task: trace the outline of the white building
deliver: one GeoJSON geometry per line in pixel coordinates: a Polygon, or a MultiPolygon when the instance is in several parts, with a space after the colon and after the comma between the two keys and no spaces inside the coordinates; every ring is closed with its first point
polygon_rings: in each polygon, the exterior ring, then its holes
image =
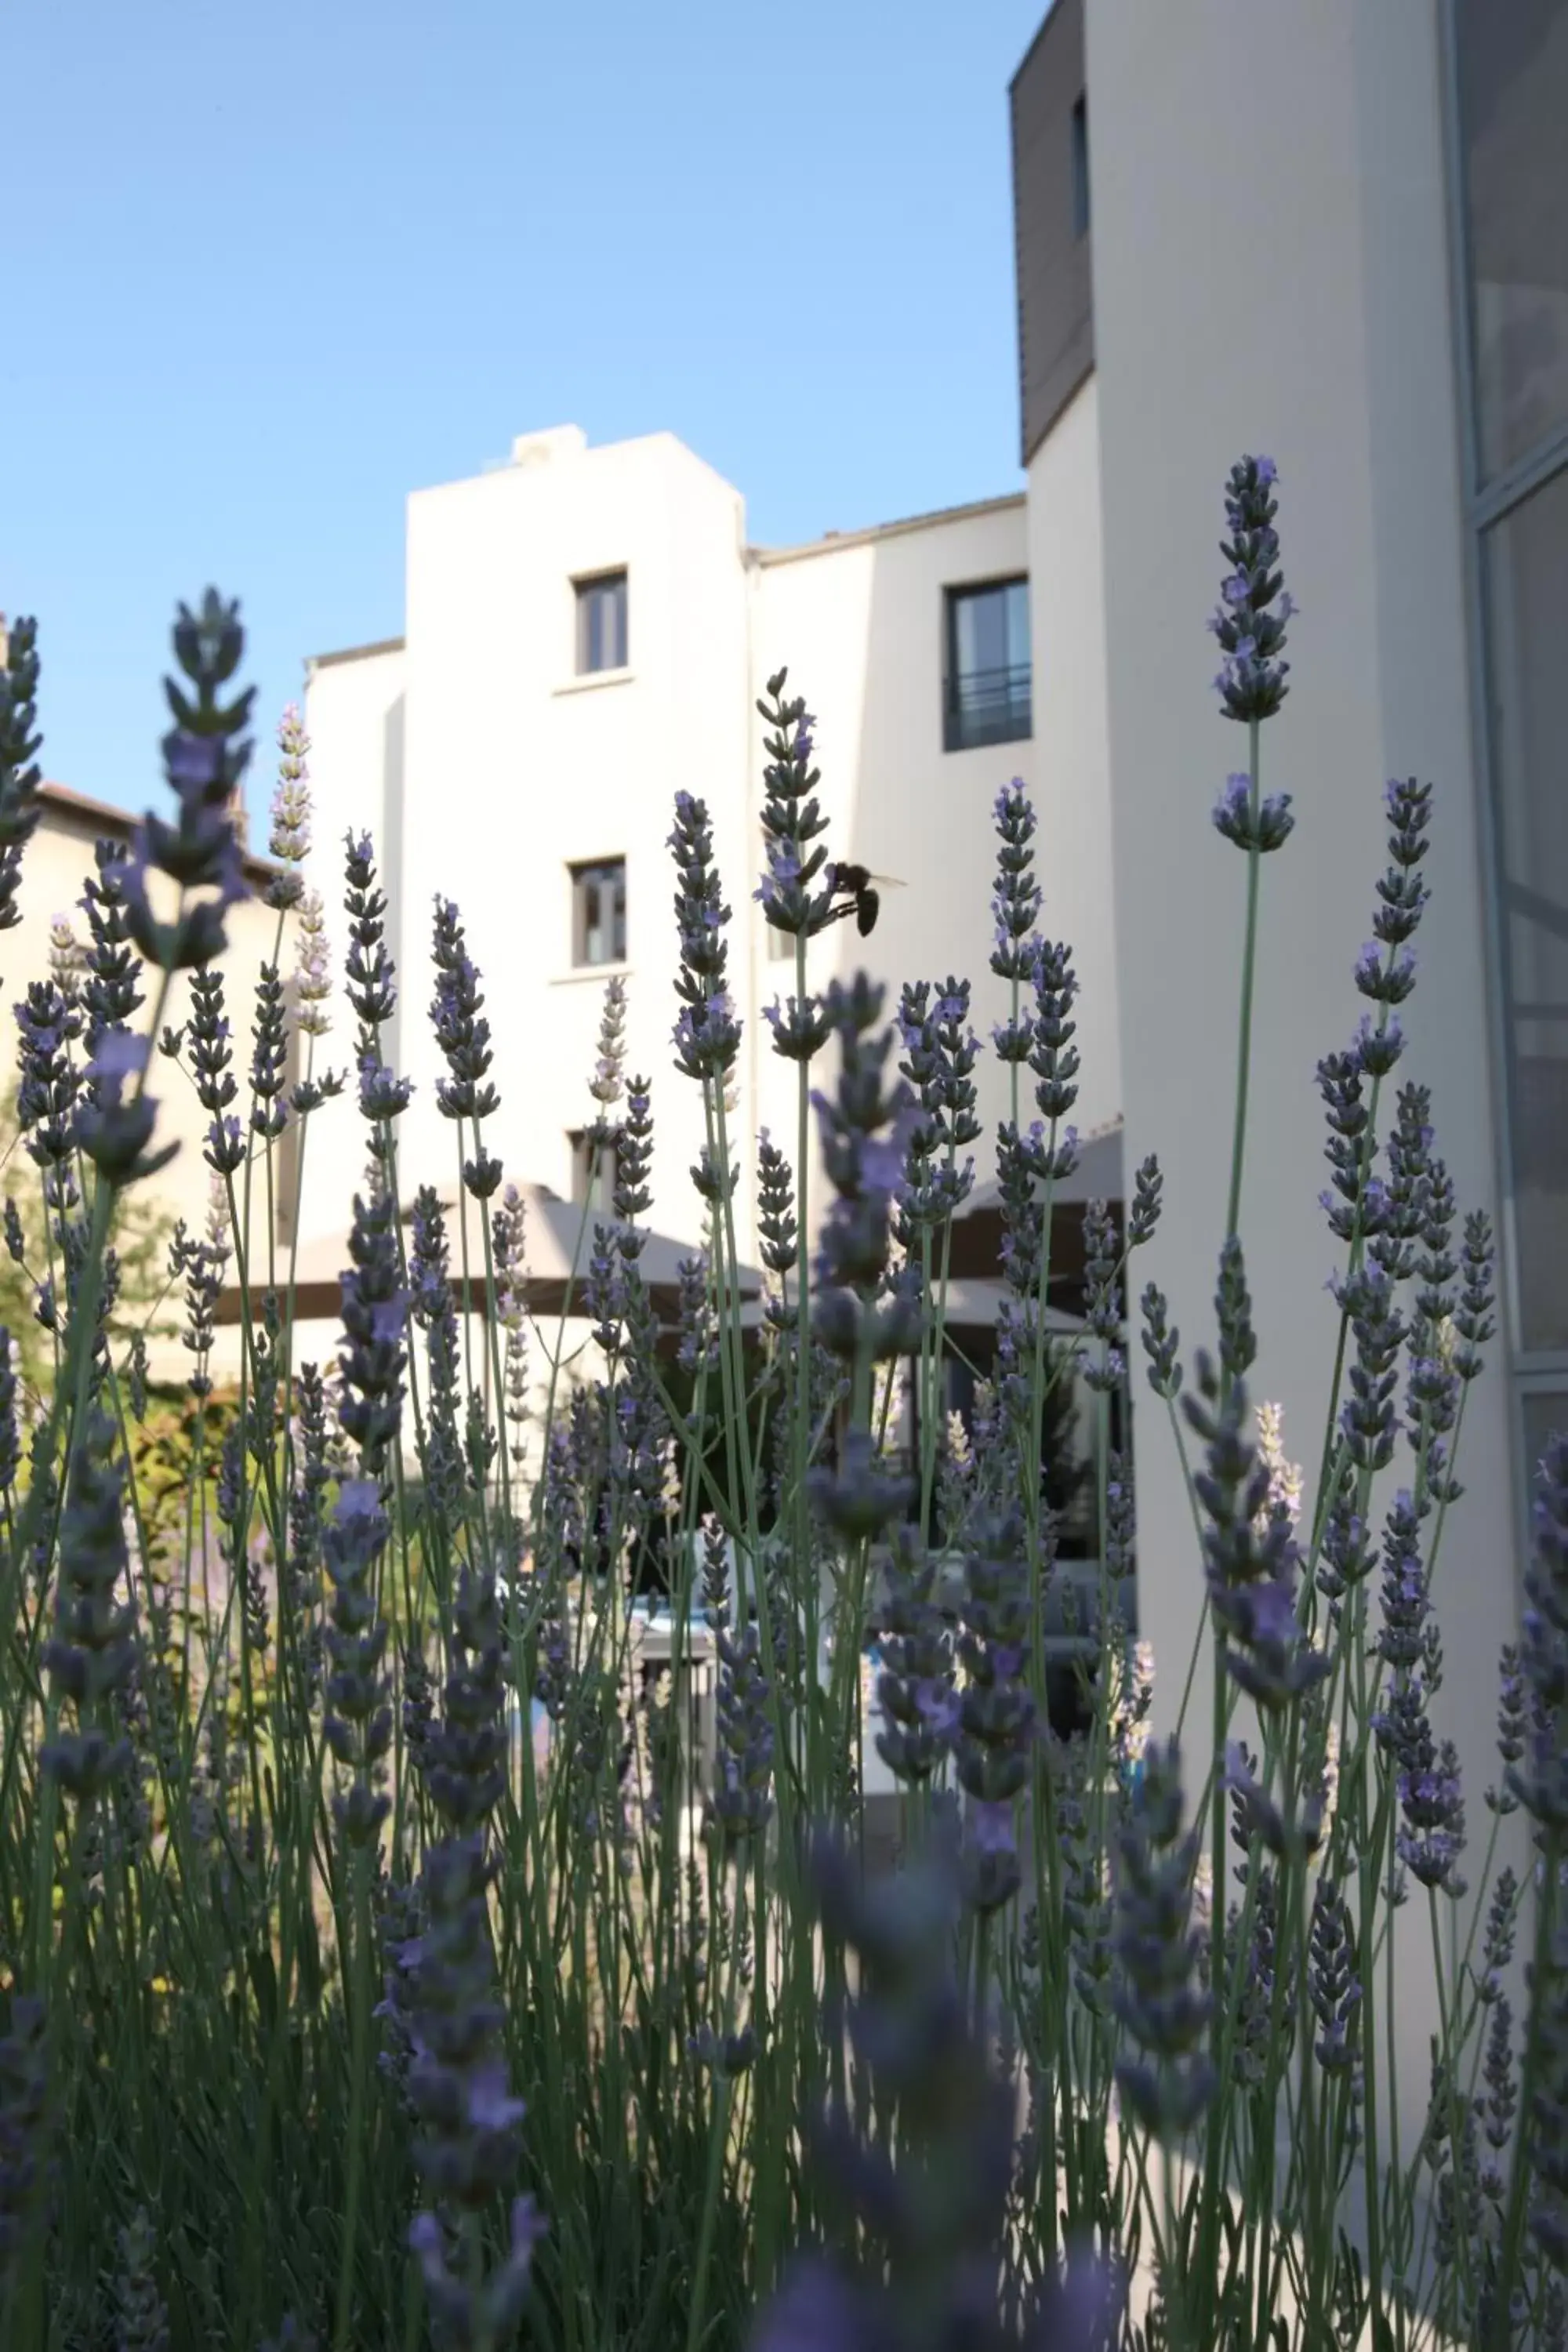
{"type": "MultiPolygon", "coordinates": [[[[1210,686],[1226,472],[1246,450],[1278,461],[1285,574],[1297,601],[1289,700],[1262,735],[1268,789],[1293,793],[1297,833],[1265,869],[1251,1131],[1242,1217],[1260,1346],[1258,1391],[1283,1404],[1287,1446],[1315,1477],[1335,1331],[1316,1062],[1351,1041],[1362,1006],[1351,977],[1384,861],[1382,785],[1393,774],[1430,780],[1437,805],[1405,1076],[1425,1081],[1461,1209],[1484,1208],[1500,1237],[1500,1333],[1468,1404],[1439,1589],[1448,1667],[1437,1729],[1459,1741],[1473,1806],[1491,1776],[1497,1646],[1517,1629],[1530,1465],[1568,1411],[1568,0],[1323,0],[1289,7],[1057,0],[1012,87],[1026,495],[786,551],[748,547],[740,495],[668,435],[592,451],[570,427],[520,440],[508,467],[410,499],[405,638],[311,664],[308,711],[326,831],[369,824],[384,855],[410,1009],[424,1012],[431,893],[460,901],[501,1047],[500,1143],[510,1168],[567,1190],[606,964],[603,911],[584,919],[580,869],[619,866],[634,1062],[654,1075],[660,1141],[655,1220],[678,1232],[699,1133],[691,1091],[670,1070],[669,808],[680,786],[709,801],[735,910],[736,988],[747,1025],[737,1125],[790,1131],[793,1092],[756,1017],[783,976],[753,906],[761,751],[753,699],[780,664],[815,708],[833,852],[902,879],[867,948],[843,925],[813,948],[812,979],[864,959],[889,979],[969,975],[981,1034],[1005,1009],[987,968],[994,792],[1018,772],[1040,809],[1047,929],[1075,947],[1086,1130],[1122,1118],[1128,1167],[1154,1149],[1166,1171],[1166,1215],[1148,1268],[1169,1292],[1186,1356],[1209,1343],[1228,1156],[1245,871],[1208,814],[1239,750],[1210,686]],[[1001,741],[951,751],[952,717],[986,708],[1001,741]],[[1030,646],[1026,667],[1008,583],[1027,579],[1030,646]]],[[[1202,1595],[1175,1454],[1153,1413],[1139,1448],[1141,1623],[1164,1663],[1156,1711],[1172,1715],[1202,1595]]],[[[444,1172],[424,1024],[407,1020],[400,1052],[419,1087],[408,1159],[444,1172]]],[[[1405,2087],[1422,2096],[1428,2010],[1413,1986],[1405,2087]]],[[[324,1213],[339,1221],[358,1142],[344,1118],[324,1213]]],[[[993,1065],[982,1112],[994,1124],[1005,1097],[993,1065]]]]}
{"type": "MultiPolygon", "coordinates": [[[[401,1139],[405,1178],[453,1177],[451,1129],[435,1109],[436,1050],[426,1021],[433,895],[457,900],[485,982],[503,1102],[491,1139],[510,1171],[574,1195],[573,1137],[593,1111],[587,1091],[606,978],[627,980],[629,1066],[654,1079],[656,1224],[693,1235],[700,1213],[687,1173],[703,1141],[700,1094],[672,1066],[676,940],[669,833],[678,790],[707,803],[731,908],[731,983],[745,1024],[735,1123],[742,1139],[769,1125],[795,1156],[795,1069],[773,1055],[761,1009],[794,984],[752,894],[760,877],[763,724],[755,707],[769,675],[784,665],[814,710],[830,854],[891,878],[871,940],[846,921],[811,943],[811,984],[866,962],[889,982],[889,1015],[902,978],[973,975],[976,1026],[1004,1016],[1006,992],[988,970],[994,796],[1029,752],[1026,507],[1020,496],[777,551],[749,546],[741,496],[669,434],[595,449],[574,427],[521,438],[510,465],[409,499],[405,635],[396,643],[318,657],[310,665],[307,713],[321,843],[366,827],[376,841],[393,908],[391,944],[405,984],[395,1056],[418,1087],[401,1139]],[[963,643],[961,669],[944,660],[944,635],[963,643]]],[[[302,1218],[340,1224],[362,1147],[352,1118],[314,1132],[302,1218]]],[[[984,1114],[1001,1116],[1005,1093],[992,1068],[984,1114]]],[[[741,1194],[742,1249],[750,1248],[752,1203],[741,1194]]]]}

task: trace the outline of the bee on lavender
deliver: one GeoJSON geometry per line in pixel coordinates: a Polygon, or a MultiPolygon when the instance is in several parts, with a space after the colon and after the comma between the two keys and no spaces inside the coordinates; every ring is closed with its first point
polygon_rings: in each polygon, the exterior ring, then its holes
{"type": "Polygon", "coordinates": [[[893,877],[872,874],[868,868],[858,863],[840,862],[829,866],[825,878],[831,898],[841,903],[832,905],[826,919],[830,921],[855,916],[860,936],[868,936],[875,926],[879,912],[881,889],[904,887],[893,877]]]}

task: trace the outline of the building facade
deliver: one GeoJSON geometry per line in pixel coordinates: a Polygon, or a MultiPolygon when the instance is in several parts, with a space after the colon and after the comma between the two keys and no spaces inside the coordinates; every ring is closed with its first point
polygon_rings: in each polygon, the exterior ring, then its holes
{"type": "MultiPolygon", "coordinates": [[[[1316,1477],[1338,1318],[1323,1289],[1337,1255],[1319,1207],[1325,1138],[1314,1066],[1351,1042],[1363,1006],[1351,983],[1383,863],[1382,783],[1414,773],[1436,787],[1430,885],[1400,1078],[1430,1085],[1435,1131],[1464,1210],[1484,1209],[1499,1234],[1500,1329],[1465,1409],[1458,1471],[1466,1491],[1445,1531],[1436,1594],[1449,1669],[1435,1711],[1459,1748],[1473,1803],[1495,1773],[1496,1654],[1518,1629],[1532,1470],[1549,1430],[1568,1424],[1568,738],[1561,720],[1568,603],[1568,6],[1563,0],[1391,0],[1258,11],[1224,0],[1146,11],[1109,0],[1057,0],[1011,87],[1021,364],[1037,706],[1051,708],[1049,623],[1086,562],[1065,523],[1054,562],[1052,521],[1096,482],[1107,789],[1087,823],[1050,835],[1063,897],[1089,905],[1110,875],[1121,1092],[1129,1160],[1157,1149],[1166,1172],[1166,1215],[1151,1259],[1189,1349],[1211,1336],[1228,1163],[1244,874],[1207,813],[1246,747],[1219,716],[1202,630],[1217,595],[1223,478],[1244,450],[1277,460],[1284,572],[1296,599],[1289,699],[1261,732],[1265,790],[1292,793],[1297,831],[1264,868],[1251,1129],[1241,1220],[1255,1303],[1260,1392],[1282,1402],[1287,1449],[1316,1477]]],[[[1202,1598],[1176,1453],[1150,1417],[1138,1454],[1140,1622],[1160,1658],[1155,1719],[1172,1722],[1202,1598]]],[[[1416,1966],[1401,2084],[1418,2105],[1434,2005],[1416,1966]]],[[[1202,1656],[1193,1719],[1208,1720],[1202,1656]]]]}
{"type": "MultiPolygon", "coordinates": [[[[1422,1082],[1462,1211],[1484,1210],[1499,1235],[1500,1307],[1486,1378],[1468,1393],[1438,1595],[1450,1668],[1438,1709],[1477,1797],[1491,1774],[1497,1649],[1518,1627],[1531,1464],[1568,1412],[1568,728],[1561,722],[1568,579],[1568,0],[1335,0],[1260,12],[1226,0],[1142,10],[1116,0],[1056,0],[1011,87],[1024,496],[783,550],[749,545],[741,495],[668,435],[594,450],[573,427],[524,437],[505,467],[410,499],[405,637],[310,664],[308,715],[324,837],[368,825],[383,856],[405,993],[399,1062],[418,1081],[404,1167],[447,1177],[426,1024],[432,893],[457,898],[488,987],[503,1098],[495,1143],[510,1171],[570,1191],[605,976],[627,978],[631,1061],[657,1081],[656,1223],[692,1233],[699,1106],[669,1065],[675,946],[667,835],[677,789],[708,802],[734,912],[734,983],[745,1030],[735,1124],[793,1138],[793,1073],[768,1053],[763,1007],[789,983],[755,906],[763,681],[784,664],[815,711],[832,853],[893,878],[870,941],[840,924],[812,946],[812,984],[864,961],[886,981],[968,976],[981,1034],[1006,1010],[987,966],[994,793],[1016,772],[1037,802],[1047,931],[1073,942],[1085,1131],[1121,1129],[1125,1166],[1159,1152],[1167,1205],[1151,1263],[1191,1352],[1211,1338],[1230,1144],[1245,870],[1209,814],[1245,747],[1211,688],[1225,476],[1245,450],[1277,460],[1285,576],[1296,600],[1289,698],[1262,732],[1265,789],[1292,794],[1296,833],[1264,869],[1249,1146],[1241,1217],[1259,1339],[1258,1392],[1282,1405],[1287,1452],[1316,1477],[1335,1341],[1317,1063],[1351,1042],[1363,1007],[1352,979],[1384,862],[1384,782],[1415,774],[1436,787],[1427,911],[1400,1077],[1422,1082]]],[[[1161,1662],[1155,1718],[1173,1719],[1203,1597],[1177,1454],[1152,1412],[1138,1448],[1141,1623],[1161,1662]]],[[[321,1154],[322,1214],[340,1223],[358,1145],[347,1118],[321,1154]]],[[[1413,1987],[1405,2086],[1418,2097],[1429,2015],[1413,1987]]],[[[982,1116],[1004,1116],[1002,1072],[984,1064],[982,1116]]],[[[1206,1720],[1206,1644],[1191,1706],[1206,1720]]]]}
{"type": "MultiPolygon", "coordinates": [[[[700,1094],[672,1066],[677,944],[669,834],[679,790],[706,802],[731,907],[731,984],[744,1027],[733,1123],[743,1139],[769,1127],[795,1157],[795,1071],[772,1052],[764,1008],[794,985],[794,968],[758,908],[764,728],[756,708],[769,677],[784,666],[814,712],[829,854],[883,877],[875,933],[835,923],[809,946],[810,984],[866,965],[896,993],[903,979],[971,977],[979,1029],[1005,1015],[1005,990],[988,970],[995,791],[1033,763],[1027,520],[1021,496],[780,550],[748,543],[741,495],[668,434],[595,449],[573,427],[521,438],[508,466],[409,499],[405,635],[395,643],[317,657],[309,667],[307,709],[320,841],[371,831],[392,903],[390,943],[404,980],[395,1055],[417,1086],[400,1143],[406,1181],[452,1180],[451,1132],[434,1108],[430,933],[436,893],[457,901],[486,988],[502,1096],[490,1142],[510,1173],[576,1198],[585,1177],[576,1139],[595,1108],[588,1093],[606,980],[626,982],[628,1065],[655,1082],[654,1224],[689,1239],[701,1214],[688,1173],[703,1143],[700,1094]]],[[[313,1131],[303,1217],[342,1226],[360,1149],[352,1117],[313,1131]]],[[[1005,1105],[1000,1072],[989,1070],[983,1112],[993,1124],[1005,1105]]],[[[740,1248],[751,1250],[752,1205],[742,1189],[740,1248]]]]}

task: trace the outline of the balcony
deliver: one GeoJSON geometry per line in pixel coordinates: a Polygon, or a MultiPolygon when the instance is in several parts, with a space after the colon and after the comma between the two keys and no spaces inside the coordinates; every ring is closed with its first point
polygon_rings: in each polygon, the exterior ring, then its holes
{"type": "Polygon", "coordinates": [[[947,751],[965,751],[1026,739],[1032,734],[1032,667],[1027,664],[975,670],[951,676],[946,686],[944,713],[944,747],[947,751]]]}

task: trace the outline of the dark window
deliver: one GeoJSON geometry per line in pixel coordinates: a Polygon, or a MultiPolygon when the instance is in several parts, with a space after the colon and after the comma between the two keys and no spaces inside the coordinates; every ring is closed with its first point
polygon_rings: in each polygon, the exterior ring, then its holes
{"type": "Polygon", "coordinates": [[[589,1206],[596,1213],[607,1216],[612,1213],[616,1176],[616,1152],[613,1144],[597,1142],[584,1130],[575,1130],[568,1134],[572,1155],[572,1203],[589,1206]]]}
{"type": "Polygon", "coordinates": [[[1458,0],[1455,21],[1481,476],[1488,480],[1514,464],[1568,418],[1568,170],[1564,166],[1564,125],[1568,121],[1568,0],[1458,0]]]}
{"type": "Polygon", "coordinates": [[[1088,234],[1089,224],[1089,182],[1086,95],[1080,93],[1072,109],[1070,129],[1071,199],[1073,231],[1075,238],[1081,238],[1088,234]]]}
{"type": "Polygon", "coordinates": [[[1025,578],[975,587],[948,590],[944,729],[944,745],[951,751],[1027,739],[1032,731],[1028,584],[1025,578]]]}
{"type": "Polygon", "coordinates": [[[614,965],[625,961],[626,950],[626,865],[623,858],[572,867],[574,941],[573,960],[575,966],[614,965]]]}
{"type": "Polygon", "coordinates": [[[575,583],[577,620],[576,669],[580,675],[621,668],[627,665],[627,577],[625,571],[580,581],[575,583]]]}
{"type": "Polygon", "coordinates": [[[1489,530],[1483,540],[1490,680],[1492,778],[1498,823],[1503,985],[1510,1068],[1511,1151],[1521,1346],[1525,1350],[1568,1350],[1568,674],[1563,653],[1568,639],[1568,467],[1556,473],[1489,530]]]}

